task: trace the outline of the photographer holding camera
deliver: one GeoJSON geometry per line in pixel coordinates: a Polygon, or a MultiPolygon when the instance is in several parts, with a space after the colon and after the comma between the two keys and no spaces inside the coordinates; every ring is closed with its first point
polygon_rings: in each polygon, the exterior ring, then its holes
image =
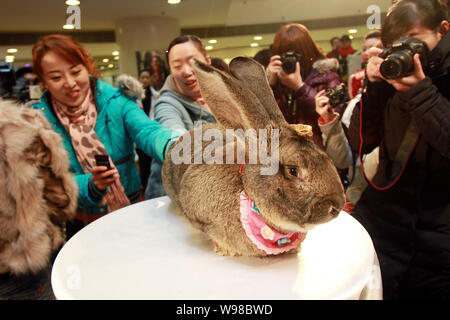
{"type": "Polygon", "coordinates": [[[385,299],[450,299],[450,205],[448,193],[450,186],[450,55],[450,38],[447,8],[437,0],[402,0],[391,6],[382,28],[382,40],[386,51],[374,47],[369,50],[370,57],[366,70],[368,80],[359,106],[353,113],[349,131],[349,141],[353,152],[358,152],[360,157],[379,146],[379,166],[377,172],[355,207],[354,215],[364,226],[372,238],[380,262],[385,299]]]}
{"type": "MultiPolygon", "coordinates": [[[[315,110],[315,96],[320,90],[333,88],[340,84],[340,80],[337,71],[339,64],[335,58],[327,60],[312,38],[307,28],[300,24],[292,24],[283,25],[276,33],[272,46],[273,55],[267,68],[268,79],[278,104],[287,122],[307,124],[312,126],[314,142],[323,148],[322,139],[317,122],[319,116],[315,110]]],[[[342,114],[343,105],[338,105],[335,110],[342,114]]]]}

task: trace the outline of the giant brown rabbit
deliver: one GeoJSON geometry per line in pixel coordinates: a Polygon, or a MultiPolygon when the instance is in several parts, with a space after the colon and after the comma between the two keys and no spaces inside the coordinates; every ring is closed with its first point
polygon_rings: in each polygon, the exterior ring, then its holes
{"type": "Polygon", "coordinates": [[[277,105],[262,66],[250,58],[238,57],[230,61],[228,74],[195,60],[191,62],[196,74],[202,96],[219,123],[204,125],[188,132],[172,145],[163,164],[162,177],[164,188],[175,205],[194,226],[202,230],[211,241],[216,252],[223,255],[262,256],[274,255],[287,252],[296,252],[309,230],[316,225],[327,222],[338,215],[344,204],[344,190],[332,161],[308,136],[308,126],[287,124],[277,105]],[[235,134],[231,148],[229,136],[230,132],[235,134]],[[266,150],[268,155],[265,159],[262,150],[266,150]],[[242,153],[246,156],[243,162],[242,153]],[[254,154],[258,154],[256,162],[254,154]],[[201,142],[196,144],[201,136],[201,142]]]}

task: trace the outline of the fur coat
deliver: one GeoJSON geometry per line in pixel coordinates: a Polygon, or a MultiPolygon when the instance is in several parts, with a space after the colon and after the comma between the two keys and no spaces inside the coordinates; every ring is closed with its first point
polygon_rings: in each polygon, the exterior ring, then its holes
{"type": "Polygon", "coordinates": [[[64,230],[66,221],[74,216],[77,205],[78,188],[69,170],[69,163],[66,152],[61,144],[61,138],[52,128],[41,112],[14,104],[10,101],[0,101],[0,274],[6,272],[16,275],[35,273],[40,271],[48,265],[51,254],[62,245],[65,239],[64,230]]]}

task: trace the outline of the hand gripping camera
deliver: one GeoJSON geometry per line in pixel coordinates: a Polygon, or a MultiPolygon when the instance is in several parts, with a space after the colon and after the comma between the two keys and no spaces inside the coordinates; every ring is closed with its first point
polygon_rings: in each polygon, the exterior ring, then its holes
{"type": "Polygon", "coordinates": [[[281,54],[282,69],[283,69],[285,73],[289,74],[294,72],[296,68],[296,64],[297,60],[301,66],[302,56],[302,55],[297,53],[294,51],[288,51],[286,52],[281,54]]]}
{"type": "Polygon", "coordinates": [[[393,43],[391,47],[384,50],[379,56],[385,59],[380,66],[380,73],[387,79],[396,79],[410,75],[414,70],[414,60],[413,58],[416,53],[420,54],[421,61],[423,69],[427,68],[429,51],[427,45],[423,42],[410,37],[405,37],[399,39],[393,43]]]}
{"type": "Polygon", "coordinates": [[[324,96],[328,97],[330,105],[334,107],[339,105],[345,102],[347,97],[347,92],[345,84],[342,83],[333,88],[328,89],[324,94],[324,96]]]}

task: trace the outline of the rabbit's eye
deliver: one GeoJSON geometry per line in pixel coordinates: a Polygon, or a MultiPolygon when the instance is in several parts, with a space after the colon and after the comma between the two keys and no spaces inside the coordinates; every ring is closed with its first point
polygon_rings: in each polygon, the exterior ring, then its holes
{"type": "Polygon", "coordinates": [[[289,168],[288,169],[288,173],[292,176],[297,177],[298,172],[297,168],[293,167],[289,168]]]}
{"type": "Polygon", "coordinates": [[[286,167],[285,171],[288,176],[294,177],[303,181],[301,174],[298,168],[296,167],[286,167]]]}

